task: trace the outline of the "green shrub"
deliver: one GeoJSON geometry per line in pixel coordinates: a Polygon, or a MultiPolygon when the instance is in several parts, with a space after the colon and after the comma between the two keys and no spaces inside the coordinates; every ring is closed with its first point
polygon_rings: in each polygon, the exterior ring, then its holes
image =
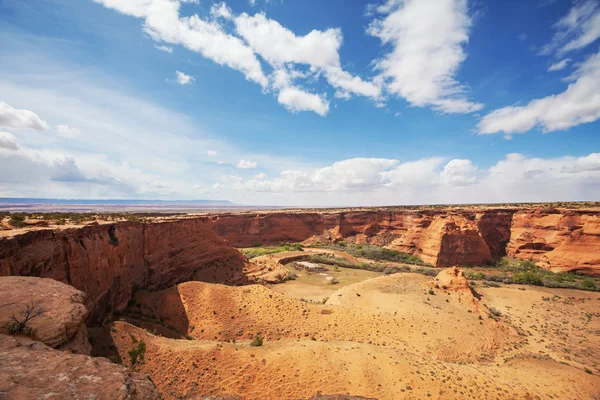
{"type": "Polygon", "coordinates": [[[256,335],[253,339],[250,344],[250,346],[257,347],[259,347],[263,345],[263,340],[262,336],[258,335],[256,335]]]}
{"type": "Polygon", "coordinates": [[[515,283],[526,284],[532,285],[543,286],[543,283],[540,275],[538,272],[526,271],[524,272],[515,272],[513,275],[513,280],[515,283]]]}
{"type": "Polygon", "coordinates": [[[140,339],[137,343],[135,347],[131,350],[128,353],[130,357],[130,361],[132,366],[136,364],[139,361],[137,360],[144,361],[145,353],[146,349],[146,345],[143,339],[140,339]]]}
{"type": "Polygon", "coordinates": [[[596,287],[594,280],[593,280],[590,278],[585,278],[582,283],[582,287],[588,289],[592,289],[596,287]]]}

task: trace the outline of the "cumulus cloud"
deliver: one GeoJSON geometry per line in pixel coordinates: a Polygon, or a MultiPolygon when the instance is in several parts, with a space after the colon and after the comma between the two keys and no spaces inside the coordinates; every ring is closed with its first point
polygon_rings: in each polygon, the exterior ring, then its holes
{"type": "Polygon", "coordinates": [[[219,3],[214,3],[211,8],[210,10],[210,14],[214,17],[218,18],[231,19],[233,16],[232,10],[223,2],[219,3]]]}
{"type": "Polygon", "coordinates": [[[217,155],[217,151],[213,150],[208,150],[207,153],[209,156],[215,156],[217,155]]]}
{"type": "Polygon", "coordinates": [[[267,177],[268,176],[264,173],[262,172],[258,174],[253,177],[255,179],[266,179],[267,177]]]}
{"type": "MultiPolygon", "coordinates": [[[[268,18],[264,13],[259,13],[253,16],[244,13],[235,18],[236,29],[239,35],[244,38],[251,48],[275,69],[274,74],[275,88],[284,89],[290,86],[292,82],[281,82],[281,73],[288,73],[289,65],[301,64],[309,66],[312,74],[322,74],[331,86],[337,90],[336,97],[348,99],[353,95],[358,95],[376,99],[381,98],[381,88],[375,83],[364,80],[345,71],[341,68],[339,52],[343,39],[341,30],[337,28],[331,28],[324,31],[314,30],[303,36],[299,36],[276,21],[268,18]]],[[[297,74],[288,77],[289,81],[299,77],[307,77],[297,74]]],[[[314,108],[307,108],[318,113],[314,108]]]]}
{"type": "Polygon", "coordinates": [[[181,45],[192,51],[200,53],[204,57],[220,64],[242,72],[248,80],[255,82],[266,88],[268,83],[261,66],[253,51],[238,38],[225,32],[221,25],[216,21],[205,20],[196,15],[188,17],[180,17],[179,12],[180,2],[173,0],[93,0],[96,2],[124,14],[143,19],[145,32],[156,41],[181,45]]]}
{"type": "Polygon", "coordinates": [[[312,111],[324,117],[329,111],[329,103],[324,95],[319,95],[307,92],[299,88],[293,86],[289,86],[280,91],[278,98],[278,102],[292,112],[308,111],[312,111]]]}
{"type": "Polygon", "coordinates": [[[510,106],[498,109],[484,116],[477,125],[478,134],[492,134],[500,132],[504,132],[507,138],[516,133],[523,133],[537,126],[541,127],[544,132],[563,130],[585,123],[596,121],[600,116],[600,52],[591,56],[581,64],[577,70],[568,78],[571,82],[565,91],[559,94],[533,100],[524,106],[510,106]]]}
{"type": "Polygon", "coordinates": [[[16,109],[4,102],[0,102],[0,128],[25,129],[33,129],[42,131],[48,129],[48,123],[41,119],[32,111],[23,109],[16,109]]]}
{"type": "Polygon", "coordinates": [[[442,113],[470,113],[481,109],[484,105],[469,101],[465,95],[466,88],[454,79],[459,67],[466,58],[466,53],[463,47],[468,41],[472,22],[468,12],[466,0],[441,0],[436,2],[419,0],[388,0],[383,4],[371,10],[380,15],[368,26],[367,33],[380,39],[382,43],[390,46],[391,50],[374,63],[385,82],[385,87],[388,92],[405,98],[412,105],[421,107],[430,106],[442,113]]]}
{"type": "Polygon", "coordinates": [[[4,132],[0,131],[0,150],[5,150],[14,151],[19,150],[19,145],[17,140],[15,136],[7,132],[4,132]]]}
{"type": "Polygon", "coordinates": [[[179,71],[176,71],[176,80],[178,84],[182,85],[186,85],[190,84],[194,82],[194,77],[191,76],[179,71]]]}
{"type": "Polygon", "coordinates": [[[244,169],[252,169],[257,167],[257,163],[256,162],[244,160],[243,159],[239,161],[237,165],[237,168],[244,169]]]}
{"type": "Polygon", "coordinates": [[[600,36],[600,6],[597,0],[587,0],[585,1],[574,1],[573,6],[566,15],[553,25],[556,30],[551,42],[546,45],[541,49],[540,54],[547,55],[554,52],[559,56],[571,51],[581,49],[595,42],[600,36]]]}
{"type": "Polygon", "coordinates": [[[65,138],[73,138],[77,136],[79,136],[80,132],[78,128],[72,128],[65,124],[61,124],[56,127],[57,131],[58,131],[59,135],[65,138]]]}
{"type": "Polygon", "coordinates": [[[474,183],[476,183],[478,170],[469,159],[454,159],[447,163],[441,173],[442,180],[447,184],[453,186],[462,186],[474,183]]]}
{"type": "Polygon", "coordinates": [[[173,48],[171,47],[166,46],[162,45],[155,45],[154,47],[159,50],[169,53],[173,53],[173,48]]]}
{"type": "Polygon", "coordinates": [[[593,153],[584,157],[531,158],[521,154],[510,154],[488,169],[480,169],[467,159],[454,159],[446,162],[443,158],[431,157],[401,163],[392,159],[357,158],[340,161],[325,167],[312,170],[283,170],[278,177],[270,179],[258,176],[248,180],[236,175],[224,176],[220,188],[249,196],[256,194],[263,196],[287,196],[291,199],[306,199],[307,204],[320,205],[356,204],[360,202],[372,205],[379,204],[475,203],[586,200],[595,200],[600,194],[600,153],[593,153]],[[343,192],[343,197],[330,195],[343,192]]]}
{"type": "Polygon", "coordinates": [[[568,65],[571,60],[572,59],[567,58],[555,63],[554,63],[548,68],[548,72],[558,71],[563,69],[568,65]]]}

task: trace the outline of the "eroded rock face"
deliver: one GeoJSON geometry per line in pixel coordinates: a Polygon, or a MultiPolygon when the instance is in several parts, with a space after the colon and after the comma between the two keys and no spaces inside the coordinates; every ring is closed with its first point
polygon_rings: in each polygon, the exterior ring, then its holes
{"type": "Polygon", "coordinates": [[[577,212],[572,211],[566,212],[553,209],[540,209],[530,212],[520,211],[515,214],[512,221],[510,241],[507,246],[507,254],[512,257],[536,261],[541,266],[555,272],[574,271],[591,274],[600,274],[600,217],[599,213],[581,211],[577,212]]]}
{"type": "Polygon", "coordinates": [[[104,358],[98,358],[56,350],[29,338],[0,335],[0,398],[10,400],[50,398],[71,399],[75,398],[84,399],[160,399],[161,397],[147,377],[129,370],[121,365],[115,364],[104,358]]]}
{"type": "Polygon", "coordinates": [[[69,284],[87,294],[87,306],[90,312],[88,322],[95,323],[114,310],[123,310],[137,288],[158,289],[191,279],[228,283],[245,283],[247,279],[243,271],[247,261],[244,256],[213,232],[211,223],[205,217],[160,223],[144,223],[128,222],[113,224],[89,226],[79,229],[34,231],[11,238],[0,239],[0,275],[22,275],[52,278],[69,284]]]}
{"type": "Polygon", "coordinates": [[[421,257],[424,261],[436,266],[467,265],[481,265],[492,261],[505,255],[504,248],[510,237],[510,227],[513,210],[490,210],[482,212],[451,212],[426,210],[428,211],[402,211],[394,212],[372,211],[320,213],[225,214],[212,217],[215,232],[226,239],[235,246],[244,247],[260,244],[274,244],[288,241],[312,243],[346,241],[360,243],[368,243],[391,248],[421,257]]]}
{"type": "Polygon", "coordinates": [[[52,279],[45,279],[30,277],[0,277],[0,325],[7,323],[13,314],[22,321],[24,316],[20,315],[27,307],[33,308],[33,313],[44,311],[28,323],[27,327],[32,329],[32,338],[41,342],[51,347],[83,354],[90,354],[91,348],[87,336],[87,330],[84,322],[88,314],[85,304],[86,295],[70,286],[52,279]]]}

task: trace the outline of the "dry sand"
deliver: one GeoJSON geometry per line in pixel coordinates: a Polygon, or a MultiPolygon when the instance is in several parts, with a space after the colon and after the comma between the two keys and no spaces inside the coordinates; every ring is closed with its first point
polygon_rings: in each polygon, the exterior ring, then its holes
{"type": "Polygon", "coordinates": [[[132,309],[161,321],[194,340],[162,338],[125,322],[114,322],[104,339],[95,343],[95,352],[107,354],[116,351],[125,363],[129,363],[128,353],[141,337],[147,345],[145,360],[134,368],[148,374],[167,399],[205,395],[229,394],[245,399],[306,399],[318,391],[325,393],[346,393],[382,399],[451,399],[455,398],[494,399],[518,398],[591,399],[600,397],[598,361],[600,317],[597,311],[600,300],[593,293],[528,287],[483,288],[474,297],[469,289],[453,283],[445,289],[430,278],[415,274],[397,274],[372,279],[341,288],[324,304],[306,303],[258,285],[234,287],[198,282],[188,282],[160,292],[138,292],[132,309]],[[263,347],[250,347],[250,340],[259,333],[265,339],[263,347]],[[499,312],[499,316],[490,318],[490,306],[499,312]]]}

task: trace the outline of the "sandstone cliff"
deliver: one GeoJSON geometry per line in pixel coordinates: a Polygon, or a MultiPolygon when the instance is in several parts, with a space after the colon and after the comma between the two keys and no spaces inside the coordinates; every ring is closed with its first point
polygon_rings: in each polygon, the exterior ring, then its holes
{"type": "Polygon", "coordinates": [[[495,261],[506,255],[520,259],[537,261],[540,266],[557,271],[577,271],[590,274],[600,274],[600,215],[597,211],[585,210],[562,210],[504,208],[481,210],[423,210],[324,212],[285,212],[230,214],[222,214],[211,216],[215,232],[237,247],[295,242],[315,243],[340,241],[375,244],[419,256],[425,262],[440,267],[459,265],[481,265],[495,261]]]}
{"type": "Polygon", "coordinates": [[[158,289],[191,279],[238,284],[247,282],[243,270],[246,258],[213,232],[207,219],[198,218],[177,221],[154,223],[125,222],[114,224],[86,226],[82,228],[57,231],[49,230],[34,231],[11,238],[0,239],[0,274],[46,277],[67,283],[87,294],[87,306],[90,312],[87,322],[96,323],[113,311],[125,308],[134,291],[139,288],[158,289]]]}
{"type": "Polygon", "coordinates": [[[540,209],[531,212],[521,211],[515,213],[512,221],[510,242],[507,247],[507,254],[512,257],[535,260],[541,266],[555,272],[574,271],[591,274],[600,274],[600,215],[596,212],[574,211],[564,211],[553,209],[540,209]]]}

